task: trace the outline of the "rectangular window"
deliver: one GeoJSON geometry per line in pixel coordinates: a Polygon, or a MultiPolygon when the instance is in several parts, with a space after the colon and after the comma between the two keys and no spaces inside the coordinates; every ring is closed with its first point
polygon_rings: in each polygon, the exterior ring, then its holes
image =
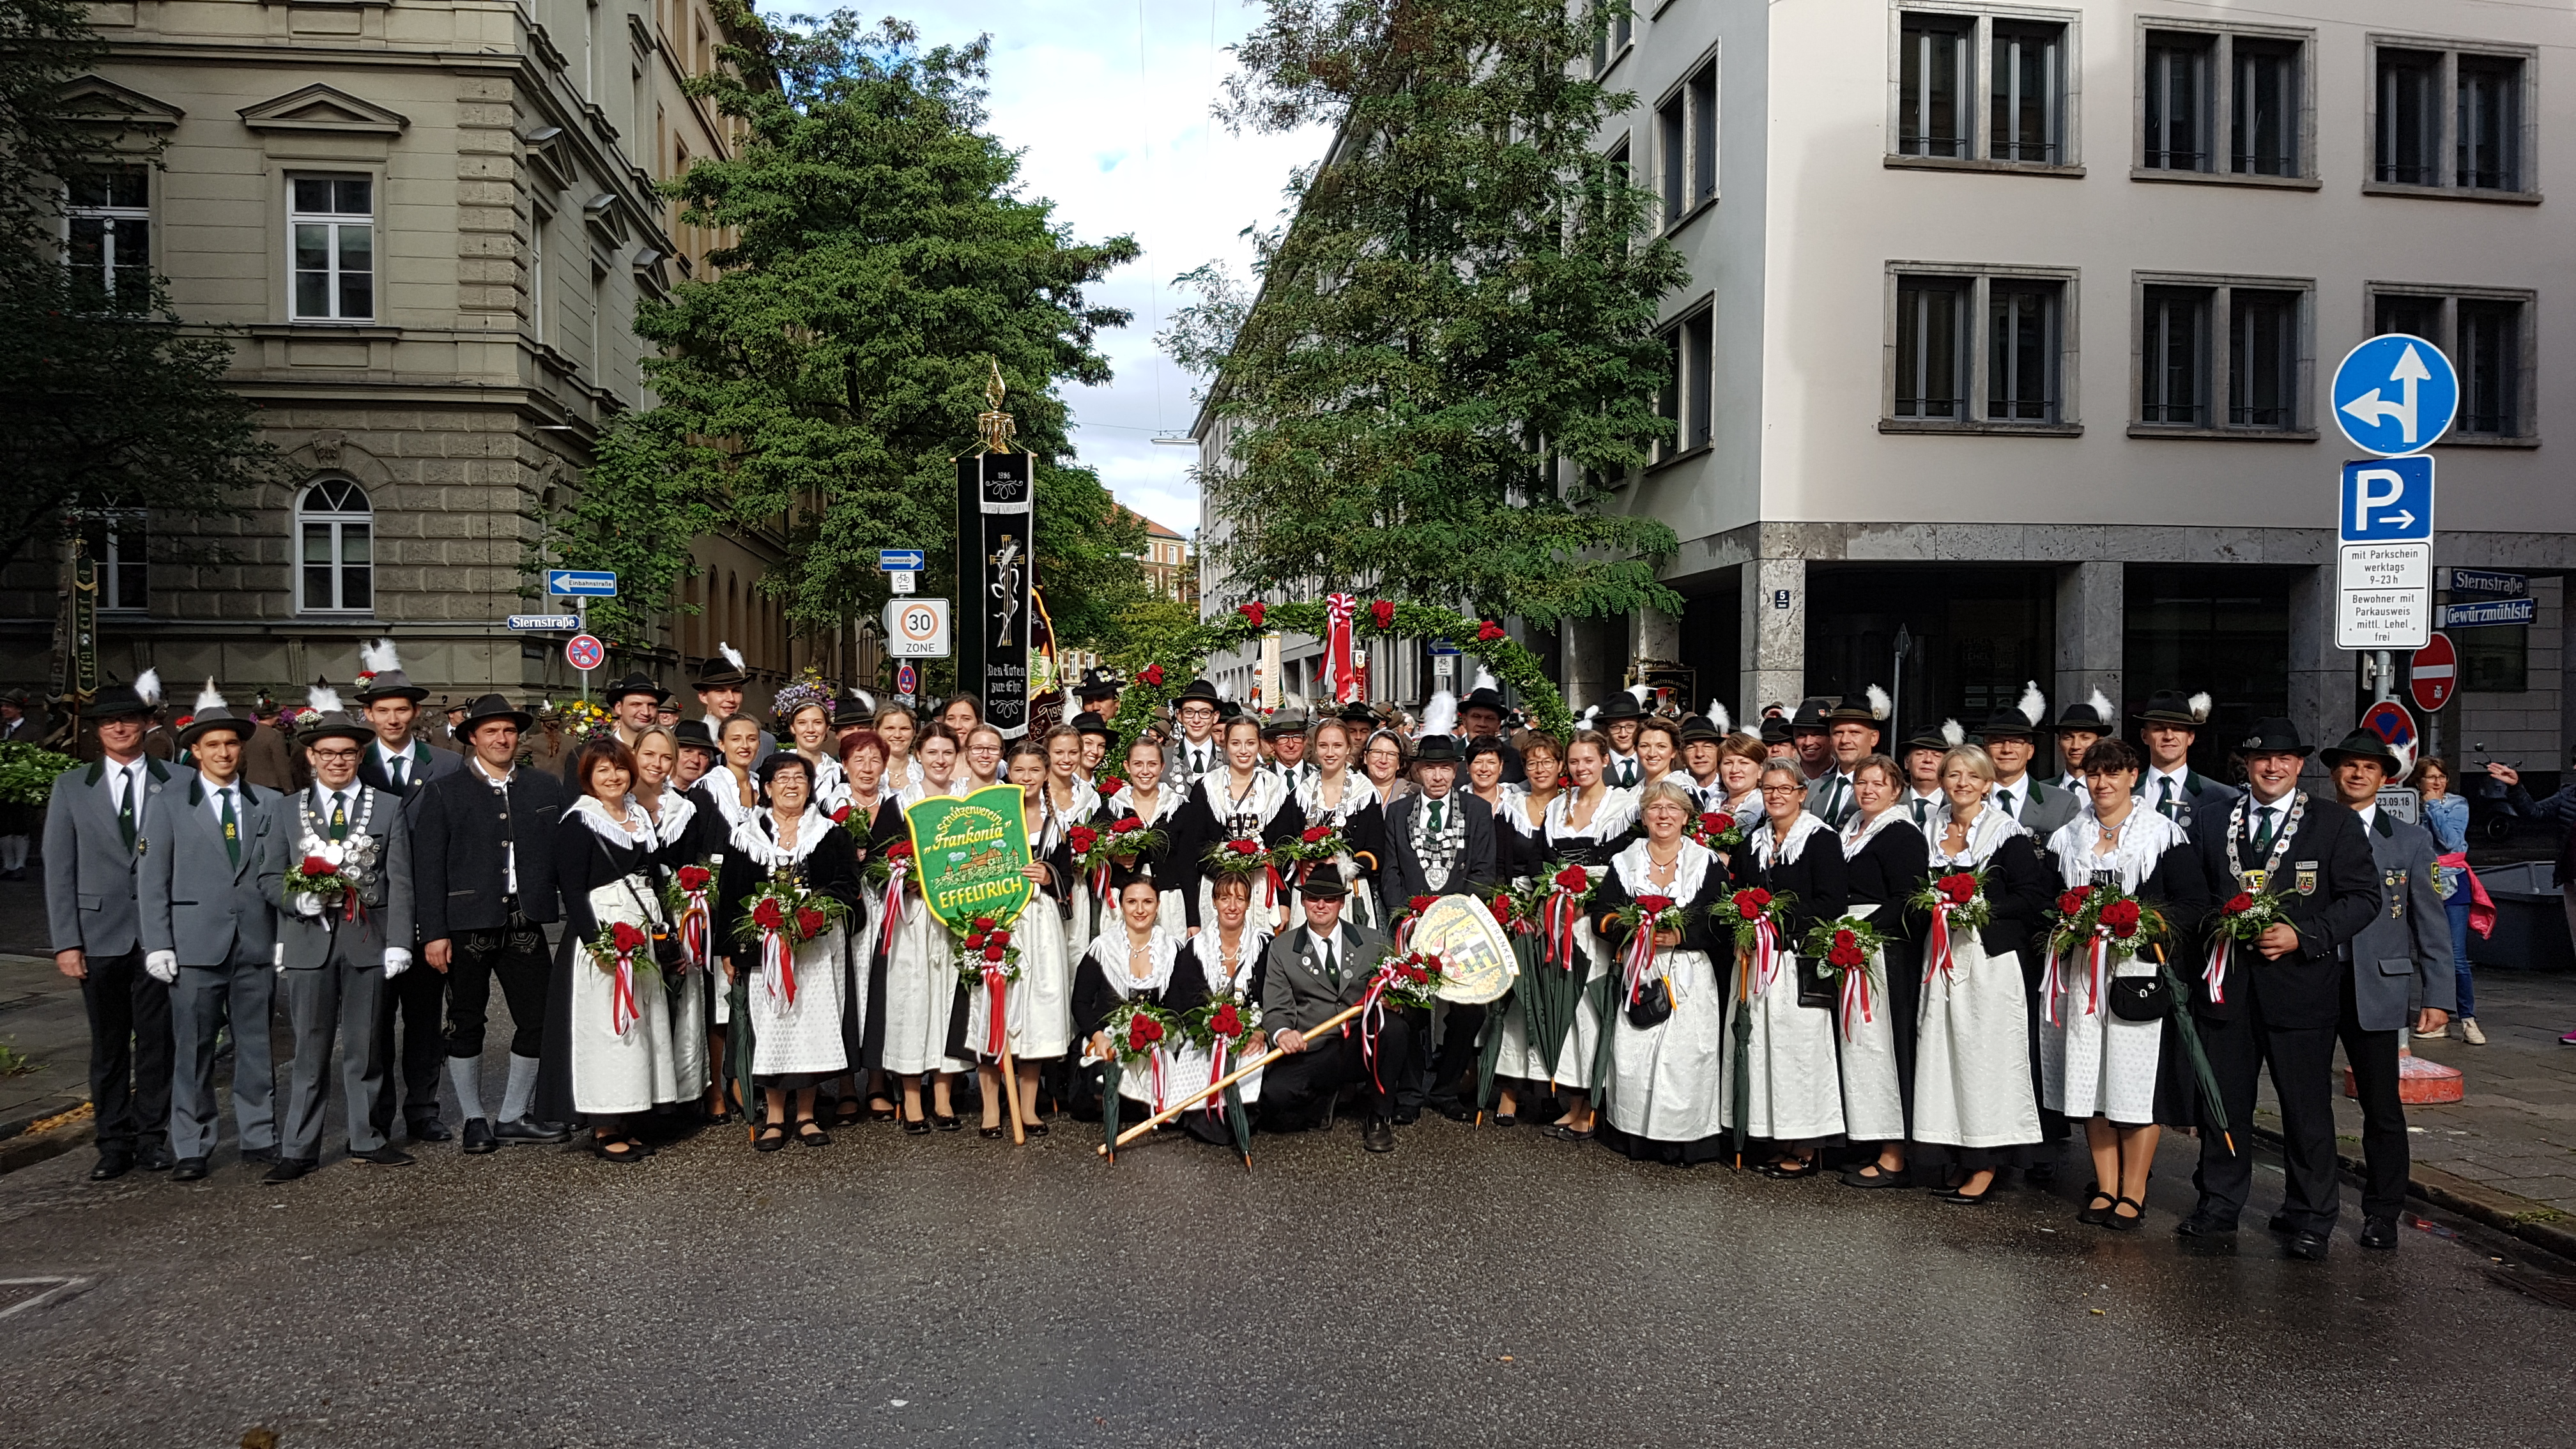
{"type": "Polygon", "coordinates": [[[2528,691],[2528,625],[2490,625],[2456,629],[2450,635],[2457,649],[2460,687],[2464,691],[2516,693],[2528,691]]]}
{"type": "Polygon", "coordinates": [[[371,320],[375,315],[375,255],[372,210],[372,180],[364,177],[300,177],[290,180],[291,267],[293,272],[293,317],[298,320],[371,320]]]}
{"type": "Polygon", "coordinates": [[[2456,351],[2462,393],[2456,425],[2461,433],[2515,438],[2523,434],[2520,402],[2524,304],[2518,301],[2463,298],[2458,304],[2458,345],[2456,351]]]}
{"type": "Polygon", "coordinates": [[[1956,421],[1966,418],[1967,336],[1963,323],[1971,284],[1969,278],[1907,275],[1899,277],[1897,299],[1894,417],[1956,421]]]}
{"type": "Polygon", "coordinates": [[[2147,423],[2206,427],[2209,363],[2207,337],[2211,295],[2207,289],[2147,287],[2144,298],[2141,370],[2142,388],[2140,420],[2147,423]]]}
{"type": "Polygon", "coordinates": [[[1997,279],[1988,286],[1987,418],[1991,421],[2059,422],[2060,283],[1997,279]]]}
{"type": "Polygon", "coordinates": [[[2440,185],[2439,162],[2440,91],[2442,58],[2438,53],[2383,48],[2377,55],[2377,127],[2374,176],[2380,182],[2421,185],[2440,185]]]}
{"type": "Polygon", "coordinates": [[[1596,80],[1605,73],[1633,41],[1635,20],[1633,9],[1623,6],[1618,13],[1603,20],[1601,32],[1596,35],[1592,59],[1592,75],[1596,80]]]}
{"type": "Polygon", "coordinates": [[[109,305],[132,309],[148,304],[151,278],[148,170],[140,166],[106,167],[72,180],[67,189],[67,261],[80,284],[97,286],[109,305]]]}
{"type": "Polygon", "coordinates": [[[529,315],[531,336],[541,346],[549,340],[548,318],[546,310],[545,243],[549,218],[543,210],[532,207],[529,249],[529,315]]]}
{"type": "Polygon", "coordinates": [[[2230,291],[2229,398],[2229,425],[2239,427],[2285,429],[2297,427],[2297,400],[2300,294],[2236,289],[2230,291]]]}
{"type": "Polygon", "coordinates": [[[1678,455],[1686,445],[1682,440],[1686,435],[1680,426],[1683,401],[1686,391],[1683,350],[1680,332],[1676,329],[1662,337],[1668,374],[1657,396],[1656,413],[1658,417],[1673,420],[1677,426],[1671,439],[1657,442],[1653,460],[1659,463],[1678,455]]]}
{"type": "Polygon", "coordinates": [[[2457,61],[2456,136],[2456,186],[2509,191],[2522,190],[2518,157],[2521,120],[2522,63],[2518,58],[2463,54],[2457,61]]]}
{"type": "Polygon", "coordinates": [[[147,534],[144,515],[139,512],[118,512],[91,516],[83,525],[84,552],[97,563],[98,608],[112,611],[142,611],[148,607],[147,534]]]}
{"type": "Polygon", "coordinates": [[[1660,186],[1663,225],[1670,227],[1688,211],[1686,96],[1677,93],[1659,108],[1657,129],[1660,152],[1660,186]]]}
{"type": "Polygon", "coordinates": [[[1718,168],[1717,138],[1718,124],[1716,63],[1712,61],[1691,77],[1685,91],[1689,101],[1692,160],[1692,204],[1697,205],[1713,199],[1717,192],[1718,168]]]}
{"type": "Polygon", "coordinates": [[[1975,22],[1972,18],[1909,12],[1903,16],[1900,28],[1898,150],[1901,155],[1960,158],[1969,157],[1969,108],[1966,102],[1970,80],[1970,44],[1975,22]]]}
{"type": "Polygon", "coordinates": [[[2293,42],[2240,38],[2234,38],[2229,166],[2236,174],[2287,177],[2299,175],[2299,118],[2301,106],[2300,46],[2293,42]]]}
{"type": "Polygon", "coordinates": [[[1990,159],[2054,164],[2062,160],[2064,26],[1998,21],[1992,25],[1990,159]]]}
{"type": "Polygon", "coordinates": [[[1683,404],[1681,437],[1684,448],[1706,447],[1713,443],[1713,394],[1711,373],[1713,361],[1713,311],[1704,310],[1684,322],[1681,329],[1680,369],[1687,388],[1683,404]]]}
{"type": "Polygon", "coordinates": [[[2442,326],[2443,301],[2440,297],[2406,294],[2382,294],[2375,297],[2373,310],[2374,322],[2373,335],[2400,333],[2412,335],[2436,342],[2444,333],[2442,326]]]}
{"type": "Polygon", "coordinates": [[[2150,32],[2147,38],[2144,107],[2143,167],[2150,169],[2196,171],[2211,170],[2208,123],[2212,37],[2170,32],[2150,32]]]}

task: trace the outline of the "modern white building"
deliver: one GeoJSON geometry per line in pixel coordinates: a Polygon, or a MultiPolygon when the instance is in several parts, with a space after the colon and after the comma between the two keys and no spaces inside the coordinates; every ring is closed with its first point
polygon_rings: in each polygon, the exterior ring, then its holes
{"type": "Polygon", "coordinates": [[[2413,331],[2440,345],[2463,377],[2459,422],[2439,447],[2438,563],[2529,575],[2535,623],[2459,630],[2465,690],[2440,723],[2439,741],[2553,770],[2576,735],[2576,700],[2560,671],[2561,574],[2576,562],[2576,493],[2545,447],[2544,428],[2576,414],[2576,324],[2565,293],[2576,242],[2544,198],[2570,189],[2569,87],[2542,83],[2576,43],[2576,14],[2562,7],[2359,0],[2309,7],[2171,3],[1972,4],[1927,0],[1641,0],[1591,62],[1637,104],[1599,138],[1661,196],[1660,224],[1692,268],[1664,308],[1679,381],[1663,402],[1680,434],[1612,505],[1665,519],[1683,540],[1665,573],[1686,612],[1581,625],[1545,637],[1578,704],[1663,661],[1737,708],[1898,683],[1897,637],[1906,636],[1899,722],[1983,717],[2038,679],[2055,709],[2099,686],[2126,711],[2159,688],[2208,689],[2220,702],[2211,760],[2252,716],[2287,712],[2330,742],[2370,697],[2356,656],[2334,647],[2335,487],[2350,448],[2326,412],[2327,379],[2346,350],[2379,331],[2413,331]]]}

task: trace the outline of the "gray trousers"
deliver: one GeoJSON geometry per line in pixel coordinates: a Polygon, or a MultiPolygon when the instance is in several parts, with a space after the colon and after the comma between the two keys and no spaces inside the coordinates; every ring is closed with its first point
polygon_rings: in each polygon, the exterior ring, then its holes
{"type": "Polygon", "coordinates": [[[212,968],[182,966],[170,990],[174,1057],[170,1135],[172,1156],[183,1159],[209,1155],[218,1137],[220,1111],[214,1088],[216,1046],[219,1030],[229,1020],[234,1036],[233,1102],[242,1150],[273,1149],[278,1144],[270,1028],[277,973],[266,959],[254,959],[212,968]]]}
{"type": "Polygon", "coordinates": [[[294,1044],[280,1150],[282,1157],[311,1161],[319,1158],[334,1038],[340,1042],[343,1098],[352,1153],[370,1152],[386,1144],[384,1135],[374,1129],[369,1117],[386,1068],[379,1051],[376,1017],[388,985],[380,965],[359,965],[337,958],[322,967],[290,969],[282,973],[294,1044]]]}

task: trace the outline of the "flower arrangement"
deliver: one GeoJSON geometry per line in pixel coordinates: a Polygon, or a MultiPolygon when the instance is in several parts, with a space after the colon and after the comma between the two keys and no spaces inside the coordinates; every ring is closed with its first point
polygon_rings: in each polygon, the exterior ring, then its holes
{"type": "Polygon", "coordinates": [[[587,741],[613,734],[613,719],[606,707],[587,699],[576,699],[552,706],[566,734],[578,741],[587,741]]]}
{"type": "Polygon", "coordinates": [[[822,679],[817,668],[808,665],[797,679],[777,690],[772,699],[773,715],[783,731],[801,709],[818,705],[824,709],[828,718],[836,702],[837,692],[833,686],[822,679]]]}
{"type": "Polygon", "coordinates": [[[796,989],[793,955],[795,948],[818,938],[847,914],[847,907],[834,898],[802,889],[791,880],[773,878],[764,882],[748,896],[745,912],[737,926],[737,934],[758,940],[762,975],[772,994],[793,1005],[796,989]]]}
{"type": "Polygon", "coordinates": [[[1295,840],[1283,842],[1273,853],[1280,864],[1296,866],[1296,878],[1300,885],[1316,864],[1334,861],[1347,850],[1347,842],[1339,827],[1326,825],[1308,826],[1295,840]]]}
{"type": "Polygon", "coordinates": [[[1626,1001],[1633,1004],[1641,998],[1650,977],[1657,948],[1652,937],[1661,930],[1685,930],[1686,914],[1680,902],[1660,894],[1637,895],[1630,904],[1608,913],[1610,925],[1629,934],[1622,955],[1625,968],[1626,1001]]]}
{"type": "Polygon", "coordinates": [[[1746,834],[1733,815],[1725,812],[1701,812],[1685,823],[1684,830],[1686,837],[1708,849],[1731,853],[1743,847],[1746,842],[1746,834]]]}
{"type": "Polygon", "coordinates": [[[863,868],[865,879],[872,885],[881,887],[911,874],[914,848],[909,839],[897,838],[886,845],[883,849],[872,854],[863,868]]]}
{"type": "Polygon", "coordinates": [[[1207,849],[1202,862],[1209,871],[1222,875],[1250,874],[1271,867],[1273,863],[1268,849],[1260,840],[1253,838],[1236,838],[1218,842],[1207,849]]]}
{"type": "Polygon", "coordinates": [[[1877,979],[1873,962],[1884,943],[1882,937],[1865,919],[1847,916],[1812,927],[1801,942],[1801,954],[1820,974],[1837,980],[1846,1041],[1851,1039],[1859,1024],[1873,1020],[1875,1008],[1874,987],[1884,987],[1877,979]]]}
{"type": "Polygon", "coordinates": [[[1003,983],[1016,983],[1021,977],[1021,956],[1009,925],[991,916],[974,917],[960,940],[959,976],[969,988],[989,985],[996,979],[1003,983]]]}
{"type": "Polygon", "coordinates": [[[1133,998],[1121,1003],[1107,1016],[1103,1029],[1109,1040],[1114,1058],[1122,1064],[1132,1064],[1168,1049],[1181,1034],[1182,1023],[1173,1013],[1143,998],[1133,998]]]}
{"type": "Polygon", "coordinates": [[[710,939],[712,920],[712,896],[716,873],[710,865],[702,863],[679,866],[664,894],[664,904],[669,918],[677,923],[684,967],[706,967],[710,961],[710,939]]]}
{"type": "Polygon", "coordinates": [[[1242,992],[1214,993],[1182,1018],[1180,1024],[1184,1037],[1195,1045],[1219,1054],[1239,1054],[1244,1044],[1259,1028],[1262,1017],[1260,1005],[1242,992]]]}
{"type": "Polygon", "coordinates": [[[637,969],[652,970],[654,961],[646,950],[652,935],[643,927],[630,922],[614,922],[585,944],[595,966],[612,978],[611,1017],[612,1033],[623,1039],[641,1015],[633,978],[637,969]]]}
{"type": "Polygon", "coordinates": [[[1388,957],[1379,964],[1377,982],[1373,984],[1372,992],[1399,1007],[1428,1008],[1436,1000],[1438,991],[1447,980],[1445,958],[1427,951],[1410,951],[1388,957]]]}
{"type": "Polygon", "coordinates": [[[2219,906],[2208,960],[2204,968],[2203,979],[2211,1004],[2224,1004],[2227,972],[2236,946],[2252,947],[2270,926],[2287,923],[2281,896],[2275,892],[2269,890],[2254,892],[2238,892],[2219,906]]]}
{"type": "Polygon", "coordinates": [[[1768,926],[1770,939],[1775,943],[1796,900],[1792,893],[1776,893],[1760,886],[1735,891],[1728,899],[1713,907],[1713,915],[1731,927],[1738,949],[1754,950],[1761,942],[1768,926]]]}
{"type": "Polygon", "coordinates": [[[2127,960],[2164,936],[2168,927],[2160,911],[2107,881],[2069,889],[2059,896],[2051,913],[2054,922],[2049,940],[2049,959],[2041,990],[2051,1024],[2062,1022],[2061,1004],[2069,989],[2068,957],[2081,950],[2092,985],[2085,1013],[2092,1014],[2101,1008],[2105,978],[2114,963],[2127,960]]]}
{"type": "Polygon", "coordinates": [[[284,873],[282,890],[291,897],[316,897],[325,911],[337,905],[347,920],[359,916],[362,890],[375,869],[379,838],[355,827],[346,839],[334,841],[309,832],[300,843],[297,862],[284,873]]]}
{"type": "Polygon", "coordinates": [[[1923,981],[1928,985],[1936,973],[1956,969],[1951,945],[1958,934],[1980,932],[1991,920],[1991,903],[1986,893],[1984,875],[1963,869],[1928,879],[1924,887],[1908,897],[1907,904],[1929,915],[1930,923],[1923,981]]]}

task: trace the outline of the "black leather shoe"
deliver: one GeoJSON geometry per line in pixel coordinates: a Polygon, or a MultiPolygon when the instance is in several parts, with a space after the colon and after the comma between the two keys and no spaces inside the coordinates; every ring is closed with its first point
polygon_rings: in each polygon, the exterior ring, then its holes
{"type": "Polygon", "coordinates": [[[417,1159],[388,1142],[376,1149],[363,1153],[352,1152],[352,1161],[377,1166],[402,1166],[413,1165],[417,1159]]]}
{"type": "Polygon", "coordinates": [[[432,1143],[444,1143],[454,1139],[454,1132],[435,1118],[410,1125],[407,1129],[407,1135],[413,1142],[432,1143]]]}
{"type": "Polygon", "coordinates": [[[244,1149],[240,1154],[240,1159],[243,1164],[274,1164],[278,1159],[278,1149],[274,1147],[244,1149]]]}
{"type": "Polygon", "coordinates": [[[2238,1231],[2238,1222],[2232,1217],[2222,1218],[2205,1208],[2196,1208],[2193,1212],[2175,1224],[2173,1231],[2180,1237],[2204,1237],[2232,1235],[2238,1231]]]}
{"type": "Polygon", "coordinates": [[[2288,1256],[2306,1261],[2323,1262],[2328,1258],[2330,1239],[2326,1234],[2310,1231],[2301,1231],[2292,1236],[2286,1248],[2288,1256]]]}
{"type": "Polygon", "coordinates": [[[266,1184],[280,1184],[293,1182],[315,1171],[318,1166],[317,1160],[280,1157],[261,1181],[266,1184]]]}
{"type": "Polygon", "coordinates": [[[493,1128],[494,1139],[501,1145],[535,1145],[559,1143],[568,1139],[569,1130],[555,1124],[541,1124],[531,1119],[523,1118],[516,1121],[501,1122],[493,1128]]]}
{"type": "Polygon", "coordinates": [[[190,1157],[177,1160],[172,1169],[172,1182],[190,1182],[202,1180],[208,1175],[207,1159],[203,1157],[190,1157]]]}
{"type": "Polygon", "coordinates": [[[129,1153],[119,1152],[102,1152],[89,1175],[90,1181],[108,1181],[124,1176],[133,1168],[133,1159],[129,1153]]]}
{"type": "Polygon", "coordinates": [[[475,1118],[464,1122],[462,1152],[471,1155],[481,1155],[495,1152],[498,1146],[492,1125],[487,1119],[475,1118]]]}
{"type": "Polygon", "coordinates": [[[2382,1251],[2394,1251],[2398,1244],[2398,1225],[2394,1218],[2368,1218],[2359,1238],[2360,1245],[2367,1249],[2382,1251]]]}
{"type": "Polygon", "coordinates": [[[2290,1236],[2300,1231],[2285,1212],[2272,1215],[2267,1222],[2267,1230],[2277,1235],[2290,1236]]]}
{"type": "Polygon", "coordinates": [[[1451,1121],[1464,1123],[1472,1120],[1474,1113],[1462,1102],[1455,1098],[1434,1097],[1429,1100],[1429,1105],[1444,1117],[1451,1121]]]}
{"type": "Polygon", "coordinates": [[[142,1151],[136,1158],[137,1165],[148,1171],[166,1171],[173,1168],[177,1160],[165,1143],[155,1143],[142,1151]]]}
{"type": "Polygon", "coordinates": [[[1419,1119],[1419,1109],[1398,1108],[1394,1115],[1393,1121],[1395,1125],[1408,1126],[1415,1125],[1419,1119]]]}
{"type": "Polygon", "coordinates": [[[1394,1151],[1396,1146],[1392,1124],[1387,1118],[1373,1118],[1362,1129],[1362,1139],[1365,1150],[1372,1153],[1385,1153],[1394,1151]]]}

